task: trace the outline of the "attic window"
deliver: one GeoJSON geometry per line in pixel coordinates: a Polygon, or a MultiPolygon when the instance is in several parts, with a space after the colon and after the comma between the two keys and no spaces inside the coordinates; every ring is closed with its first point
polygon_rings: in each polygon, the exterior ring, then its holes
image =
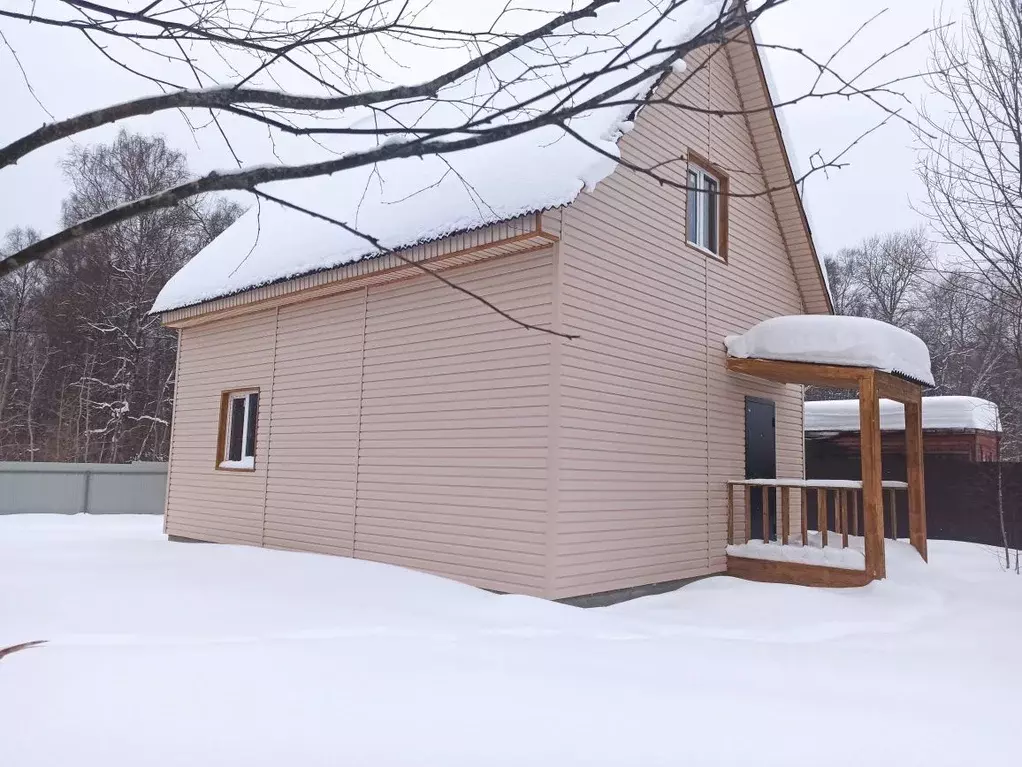
{"type": "Polygon", "coordinates": [[[688,243],[715,256],[726,258],[727,226],[727,201],[728,177],[706,161],[694,158],[691,153],[687,177],[687,212],[686,235],[688,243]]]}
{"type": "Polygon", "coordinates": [[[249,390],[245,391],[227,391],[222,393],[221,400],[220,425],[218,438],[217,469],[240,471],[253,471],[255,467],[256,428],[258,413],[258,391],[249,390]]]}

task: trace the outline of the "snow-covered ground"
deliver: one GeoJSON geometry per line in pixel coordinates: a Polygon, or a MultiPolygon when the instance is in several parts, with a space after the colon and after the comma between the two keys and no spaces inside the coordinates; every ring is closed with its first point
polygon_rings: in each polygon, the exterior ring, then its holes
{"type": "Polygon", "coordinates": [[[68,765],[75,767],[317,767],[321,765],[785,765],[965,765],[1012,761],[1019,722],[1018,664],[1022,627],[1022,578],[1001,571],[995,551],[968,544],[931,542],[932,565],[925,567],[905,545],[889,546],[889,580],[860,590],[829,591],[710,578],[671,593],[590,611],[529,598],[494,595],[442,579],[373,563],[249,548],[167,543],[154,517],[0,516],[0,647],[38,638],[49,644],[0,659],[0,764],[21,767],[68,765]]]}

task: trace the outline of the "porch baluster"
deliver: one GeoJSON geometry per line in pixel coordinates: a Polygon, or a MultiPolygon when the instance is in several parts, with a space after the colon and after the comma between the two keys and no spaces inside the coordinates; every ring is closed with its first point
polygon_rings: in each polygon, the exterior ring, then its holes
{"type": "Polygon", "coordinates": [[[828,503],[827,492],[825,488],[817,488],[817,522],[818,528],[821,538],[821,545],[825,547],[828,543],[828,511],[827,507],[828,503]]]}
{"type": "Polygon", "coordinates": [[[727,545],[734,545],[734,486],[730,482],[727,486],[727,545]]]}
{"type": "Polygon", "coordinates": [[[848,548],[848,519],[847,515],[848,509],[848,491],[840,490],[840,523],[842,539],[842,548],[848,548]]]}
{"type": "Polygon", "coordinates": [[[769,543],[771,531],[769,521],[769,492],[770,488],[766,485],[762,485],[761,497],[762,507],[761,511],[762,517],[762,534],[764,543],[769,543]]]}
{"type": "Polygon", "coordinates": [[[788,545],[790,533],[790,488],[786,486],[781,488],[781,541],[782,545],[788,545]]]}
{"type": "Polygon", "coordinates": [[[752,487],[748,485],[744,485],[744,542],[747,543],[751,541],[751,501],[752,487]]]}
{"type": "Polygon", "coordinates": [[[808,546],[808,493],[806,488],[802,486],[800,495],[801,505],[801,534],[802,546],[808,546]]]}

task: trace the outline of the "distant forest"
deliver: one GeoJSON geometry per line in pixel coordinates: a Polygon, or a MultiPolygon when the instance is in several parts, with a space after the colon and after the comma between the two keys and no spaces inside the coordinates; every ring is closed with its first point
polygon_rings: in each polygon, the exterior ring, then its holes
{"type": "MultiPolygon", "coordinates": [[[[176,336],[147,313],[157,293],[170,276],[241,214],[240,206],[222,199],[200,198],[175,208],[148,213],[66,246],[56,257],[24,267],[0,280],[0,460],[128,462],[135,460],[166,460],[174,387],[176,336]]],[[[62,203],[61,224],[66,226],[126,201],[152,194],[191,177],[183,154],[169,147],[161,137],[121,132],[112,143],[72,149],[61,164],[70,190],[62,203]]],[[[30,228],[17,228],[5,234],[0,249],[14,253],[40,236],[30,228]]]]}

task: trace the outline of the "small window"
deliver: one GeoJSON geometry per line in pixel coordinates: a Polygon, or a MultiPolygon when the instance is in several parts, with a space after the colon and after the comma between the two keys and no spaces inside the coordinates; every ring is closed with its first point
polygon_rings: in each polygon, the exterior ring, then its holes
{"type": "Polygon", "coordinates": [[[221,405],[220,430],[218,444],[217,468],[231,470],[254,470],[256,438],[256,428],[258,413],[258,399],[259,395],[257,391],[232,391],[223,393],[221,405]]]}
{"type": "Polygon", "coordinates": [[[701,165],[690,163],[687,180],[687,240],[690,244],[716,255],[725,257],[726,210],[727,177],[717,171],[711,172],[701,165]]]}

